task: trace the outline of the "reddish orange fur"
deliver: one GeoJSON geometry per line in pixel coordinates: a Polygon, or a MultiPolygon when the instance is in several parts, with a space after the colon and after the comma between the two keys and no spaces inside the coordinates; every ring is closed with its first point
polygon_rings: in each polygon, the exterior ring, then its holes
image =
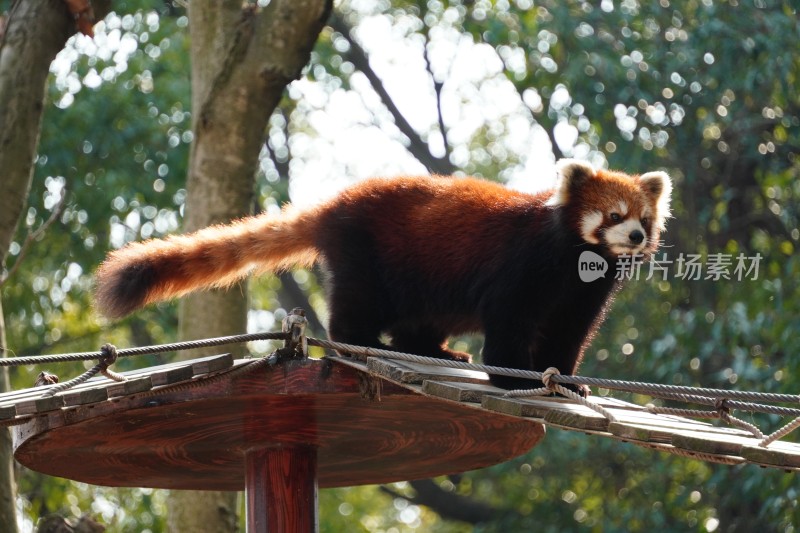
{"type": "MultiPolygon", "coordinates": [[[[584,349],[601,321],[618,283],[611,274],[586,284],[578,276],[579,255],[588,250],[603,256],[613,274],[620,250],[635,249],[649,254],[655,251],[669,204],[670,182],[666,174],[650,173],[639,177],[595,169],[577,161],[560,162],[558,188],[533,195],[510,190],[496,183],[469,178],[437,177],[406,177],[365,180],[315,208],[297,212],[287,209],[278,217],[264,215],[202,230],[193,234],[132,244],[110,254],[97,272],[96,302],[105,315],[119,317],[149,303],[175,297],[196,289],[229,285],[252,271],[273,271],[322,261],[330,310],[329,334],[333,340],[380,347],[379,335],[388,333],[395,349],[437,357],[466,358],[445,348],[448,336],[477,330],[485,333],[484,362],[491,365],[540,370],[556,365],[564,374],[576,371],[584,349]],[[621,200],[628,206],[623,218],[613,212],[621,200]]],[[[516,387],[528,385],[493,376],[494,383],[516,387]]]]}
{"type": "Polygon", "coordinates": [[[449,279],[491,259],[505,243],[495,237],[498,223],[497,216],[506,211],[543,205],[547,194],[535,196],[511,190],[496,183],[477,179],[434,176],[368,180],[349,189],[330,203],[328,207],[340,211],[353,210],[373,232],[376,240],[381,243],[380,253],[386,261],[414,268],[424,274],[449,279]]]}
{"type": "Polygon", "coordinates": [[[96,272],[96,300],[101,312],[112,317],[118,317],[147,304],[177,297],[202,287],[222,287],[230,285],[253,271],[277,271],[294,266],[310,266],[316,261],[318,253],[314,246],[317,230],[314,212],[296,213],[287,210],[279,217],[264,215],[244,218],[231,224],[212,226],[191,234],[170,236],[162,240],[155,239],[139,243],[131,243],[119,250],[111,252],[96,272]],[[146,286],[136,284],[137,276],[146,276],[146,286]]]}
{"type": "Polygon", "coordinates": [[[655,210],[654,201],[642,194],[642,190],[639,185],[640,176],[632,176],[622,173],[603,170],[598,170],[594,180],[587,182],[581,191],[581,203],[606,211],[613,209],[615,203],[621,200],[626,202],[632,212],[640,213],[647,204],[655,210]]]}

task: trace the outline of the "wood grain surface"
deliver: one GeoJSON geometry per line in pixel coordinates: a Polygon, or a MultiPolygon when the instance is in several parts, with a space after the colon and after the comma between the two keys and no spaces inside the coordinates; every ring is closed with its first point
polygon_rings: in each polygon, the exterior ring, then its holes
{"type": "Polygon", "coordinates": [[[317,463],[317,454],[314,448],[281,445],[250,450],[245,453],[246,484],[245,482],[247,533],[271,533],[285,532],[312,533],[319,530],[318,513],[318,490],[316,477],[317,463]]]}
{"type": "Polygon", "coordinates": [[[187,489],[242,490],[245,482],[245,458],[247,451],[277,446],[316,448],[320,487],[347,486],[423,478],[480,468],[508,460],[530,450],[544,436],[544,426],[534,421],[484,411],[469,405],[416,393],[388,380],[344,364],[308,359],[292,361],[246,373],[219,374],[205,382],[196,376],[192,387],[166,386],[90,404],[65,407],[47,412],[13,428],[15,456],[23,465],[43,473],[99,485],[187,489]]]}

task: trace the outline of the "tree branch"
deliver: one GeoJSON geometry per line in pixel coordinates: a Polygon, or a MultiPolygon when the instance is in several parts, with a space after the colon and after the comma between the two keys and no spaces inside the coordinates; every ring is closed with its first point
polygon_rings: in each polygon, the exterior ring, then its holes
{"type": "Polygon", "coordinates": [[[401,498],[418,505],[423,505],[431,509],[444,518],[475,524],[493,521],[500,515],[507,516],[515,511],[497,509],[482,502],[455,493],[442,490],[434,480],[430,479],[409,481],[415,492],[415,496],[411,497],[401,494],[386,486],[381,486],[380,490],[389,495],[396,498],[401,498]]]}
{"type": "MultiPolygon", "coordinates": [[[[536,117],[531,110],[531,117],[536,124],[543,128],[551,144],[551,150],[557,160],[564,158],[564,155],[557,143],[554,134],[554,125],[550,120],[543,121],[536,118],[536,117]]],[[[512,80],[508,80],[511,81],[521,99],[523,99],[523,92],[520,86],[512,80]]],[[[503,57],[497,55],[503,63],[504,72],[510,72],[503,57]]]]}
{"type": "Polygon", "coordinates": [[[428,145],[410,124],[397,107],[381,80],[370,65],[367,53],[355,39],[350,34],[351,29],[338,14],[334,13],[329,21],[330,25],[346,39],[350,45],[350,50],[347,55],[355,67],[365,75],[376,92],[392,115],[399,130],[408,138],[410,143],[409,150],[430,172],[440,174],[452,174],[455,170],[455,166],[446,158],[439,158],[430,153],[428,145]]]}
{"type": "Polygon", "coordinates": [[[29,230],[14,264],[4,277],[0,278],[0,288],[16,273],[26,256],[33,242],[37,240],[62,214],[66,204],[66,189],[61,189],[61,198],[48,219],[41,224],[34,232],[29,230]]]}
{"type": "MultiPolygon", "coordinates": [[[[538,119],[531,110],[531,117],[535,124],[539,125],[545,132],[551,144],[551,150],[556,160],[561,159],[565,157],[563,152],[558,145],[554,135],[554,125],[549,119],[543,120],[538,119]]],[[[517,84],[514,85],[521,99],[523,98],[522,92],[517,84]]]]}
{"type": "Polygon", "coordinates": [[[449,139],[448,141],[447,130],[444,123],[442,112],[442,91],[444,83],[437,81],[434,75],[428,52],[428,45],[430,42],[429,32],[426,24],[425,38],[426,36],[426,42],[423,48],[423,55],[427,70],[431,78],[436,96],[437,112],[438,124],[443,143],[445,154],[444,158],[449,160],[450,152],[449,139]]]}
{"type": "Polygon", "coordinates": [[[536,122],[544,129],[551,143],[551,149],[554,155],[556,160],[564,158],[564,154],[558,145],[554,135],[554,128],[550,125],[542,124],[542,122],[537,120],[536,122]]]}

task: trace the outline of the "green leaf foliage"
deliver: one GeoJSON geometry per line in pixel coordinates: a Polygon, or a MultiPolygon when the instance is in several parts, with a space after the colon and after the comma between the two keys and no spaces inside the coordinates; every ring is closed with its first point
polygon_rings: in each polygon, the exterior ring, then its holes
{"type": "MultiPolygon", "coordinates": [[[[370,55],[370,63],[432,151],[446,152],[460,173],[545,187],[553,151],[633,173],[664,169],[674,178],[673,212],[661,251],[669,276],[647,279],[649,265],[625,285],[586,356],[580,373],[600,377],[796,394],[800,360],[800,262],[797,257],[800,131],[799,55],[800,27],[794,3],[775,0],[602,1],[558,0],[387,1],[370,3],[342,1],[336,11],[370,55]],[[714,254],[727,254],[735,261],[723,278],[680,279],[678,260],[694,253],[707,268],[714,254]],[[733,267],[738,256],[761,258],[758,273],[738,279],[733,267]],[[433,83],[441,83],[446,145],[440,142],[433,83]],[[417,89],[391,76],[402,68],[416,68],[425,88],[417,89]]],[[[91,274],[109,249],[129,241],[179,231],[191,132],[186,19],[182,11],[151,2],[125,5],[98,27],[97,45],[78,37],[55,63],[27,215],[6,268],[13,266],[28,231],[48,219],[65,187],[67,203],[58,221],[31,247],[21,267],[2,289],[11,349],[18,354],[90,350],[107,341],[124,346],[174,340],[176,322],[174,305],[155,306],[113,325],[96,318],[90,304],[91,274]]],[[[496,508],[494,519],[477,525],[441,518],[407,483],[322,490],[321,531],[449,532],[566,531],[795,531],[799,514],[796,474],[748,466],[728,467],[672,456],[593,436],[552,429],[536,449],[506,464],[435,481],[441,489],[496,508]]],[[[336,188],[368,173],[413,172],[420,168],[388,108],[352,64],[350,46],[342,34],[325,29],[302,80],[292,85],[269,124],[258,183],[259,209],[274,209],[289,199],[302,200],[303,188],[336,188]],[[381,161],[371,164],[372,154],[345,145],[347,138],[379,139],[381,161]]],[[[23,471],[20,476],[21,507],[31,524],[44,512],[94,512],[110,525],[109,531],[164,531],[163,492],[139,489],[115,490],[87,486],[23,471]]],[[[251,284],[254,324],[266,327],[282,316],[282,283],[267,276],[251,284]]],[[[314,272],[300,272],[293,278],[324,320],[324,297],[314,272]]],[[[788,421],[777,417],[736,413],[770,432],[788,421]]],[[[14,387],[28,387],[40,369],[24,368],[13,372],[14,387]]],[[[65,377],[81,371],[79,364],[49,369],[65,377]]],[[[457,341],[477,354],[481,339],[465,338],[457,341]]],[[[120,362],[119,366],[154,364],[159,358],[120,362]]],[[[651,398],[618,396],[642,404],[651,398]]]]}

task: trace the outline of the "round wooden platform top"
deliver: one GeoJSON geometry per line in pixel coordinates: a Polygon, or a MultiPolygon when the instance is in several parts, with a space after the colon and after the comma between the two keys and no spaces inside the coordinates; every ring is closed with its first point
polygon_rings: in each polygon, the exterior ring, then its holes
{"type": "MultiPolygon", "coordinates": [[[[528,451],[544,436],[544,426],[533,421],[497,413],[490,413],[467,404],[438,398],[340,361],[303,359],[243,371],[239,365],[200,375],[194,370],[183,376],[194,377],[191,387],[165,383],[156,369],[131,375],[127,386],[103,379],[90,381],[79,389],[63,395],[54,409],[43,408],[43,400],[29,400],[34,418],[13,428],[15,455],[19,462],[35,471],[98,485],[185,489],[243,490],[245,477],[244,453],[253,449],[300,445],[317,451],[319,485],[324,487],[347,486],[423,478],[475,469],[502,462],[528,451]],[[149,379],[150,386],[139,389],[134,384],[149,379]],[[91,400],[91,392],[101,390],[107,394],[91,400]]],[[[191,362],[169,366],[169,371],[191,367],[191,362]]],[[[17,401],[18,410],[26,404],[17,401]]]]}

